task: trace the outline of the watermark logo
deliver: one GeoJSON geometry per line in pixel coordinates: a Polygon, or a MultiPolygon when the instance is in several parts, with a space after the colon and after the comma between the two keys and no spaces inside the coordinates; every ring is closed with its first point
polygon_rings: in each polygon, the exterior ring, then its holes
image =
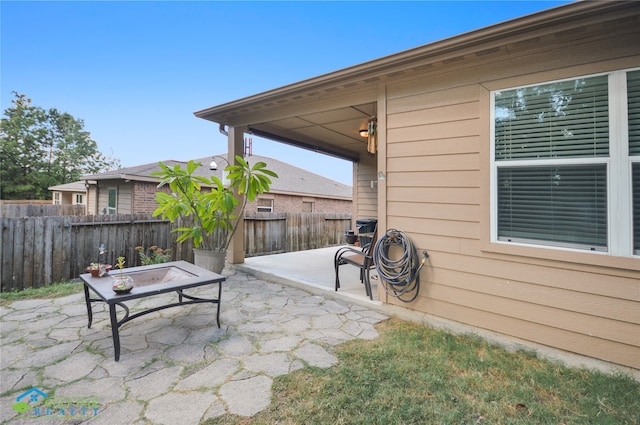
{"type": "Polygon", "coordinates": [[[97,416],[99,413],[99,404],[93,397],[51,397],[42,390],[34,387],[17,396],[16,401],[12,408],[19,413],[21,417],[49,417],[53,416],[64,417],[84,417],[97,416]]]}

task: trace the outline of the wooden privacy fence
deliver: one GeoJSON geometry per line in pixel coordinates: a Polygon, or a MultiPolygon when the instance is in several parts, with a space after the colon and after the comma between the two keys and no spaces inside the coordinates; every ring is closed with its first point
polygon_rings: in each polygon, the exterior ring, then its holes
{"type": "Polygon", "coordinates": [[[49,217],[4,218],[0,220],[1,225],[0,242],[1,252],[0,275],[3,292],[9,290],[43,286],[51,283],[74,278],[81,274],[90,263],[99,261],[113,265],[118,256],[126,256],[127,266],[139,265],[138,254],[134,247],[142,245],[146,248],[152,245],[180,250],[173,255],[182,256],[182,251],[191,248],[183,245],[179,246],[175,243],[176,235],[171,233],[171,223],[152,217],[149,213],[135,215],[105,215],[49,217]],[[103,243],[108,252],[99,259],[99,247],[103,243]]]}
{"type": "MultiPolygon", "coordinates": [[[[139,265],[139,257],[135,247],[140,246],[147,248],[153,245],[172,249],[172,259],[193,262],[192,242],[178,244],[173,229],[189,224],[185,222],[170,223],[146,214],[130,215],[105,215],[49,217],[0,218],[0,275],[2,292],[42,286],[78,277],[91,262],[98,262],[99,246],[103,243],[108,251],[99,261],[109,264],[115,264],[117,256],[126,256],[127,266],[139,265]]],[[[247,256],[253,256],[317,248],[344,243],[344,232],[351,226],[351,214],[296,213],[257,213],[247,215],[245,219],[245,251],[247,256]]]]}
{"type": "Polygon", "coordinates": [[[351,214],[311,213],[245,213],[245,257],[315,249],[344,243],[344,234],[351,226],[351,214]]]}
{"type": "Polygon", "coordinates": [[[0,204],[0,217],[5,218],[34,217],[55,216],[68,216],[86,215],[86,206],[82,204],[72,205],[54,205],[50,203],[44,204],[35,204],[20,203],[12,204],[4,203],[0,204]]]}

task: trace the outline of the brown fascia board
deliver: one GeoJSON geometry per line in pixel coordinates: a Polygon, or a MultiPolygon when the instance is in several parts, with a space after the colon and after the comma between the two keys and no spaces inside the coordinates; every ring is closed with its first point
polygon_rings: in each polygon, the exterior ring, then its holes
{"type": "Polygon", "coordinates": [[[134,174],[116,173],[111,174],[101,174],[88,176],[84,176],[86,180],[114,180],[133,181],[152,182],[159,183],[159,179],[155,177],[135,175],[134,174]]]}
{"type": "MultiPolygon", "coordinates": [[[[113,173],[115,174],[95,175],[91,176],[87,176],[86,180],[103,181],[114,180],[126,182],[147,182],[157,184],[161,183],[160,182],[159,178],[148,176],[142,176],[133,174],[129,174],[119,173],[121,174],[113,173]]],[[[202,184],[201,187],[213,187],[212,185],[208,185],[202,184]]]]}
{"type": "Polygon", "coordinates": [[[273,194],[293,196],[314,198],[321,199],[328,199],[349,201],[353,200],[352,196],[343,196],[327,194],[310,192],[306,192],[291,190],[276,189],[270,188],[268,194],[273,194]]]}
{"type": "Polygon", "coordinates": [[[394,73],[420,65],[441,60],[449,54],[471,53],[493,47],[497,44],[503,45],[534,37],[547,33],[553,28],[563,25],[568,29],[580,25],[590,18],[598,18],[609,12],[614,12],[612,19],[629,16],[628,9],[635,9],[637,15],[640,2],[630,1],[578,1],[475,30],[421,46],[308,79],[226,103],[194,112],[196,117],[226,125],[221,119],[226,115],[268,101],[272,102],[295,95],[336,87],[355,81],[360,81],[394,73]]]}

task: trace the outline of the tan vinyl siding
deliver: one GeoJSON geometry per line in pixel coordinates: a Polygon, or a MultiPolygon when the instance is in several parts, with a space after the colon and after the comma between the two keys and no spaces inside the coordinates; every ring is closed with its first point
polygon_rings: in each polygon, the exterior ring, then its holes
{"type": "Polygon", "coordinates": [[[133,199],[132,185],[131,183],[118,184],[118,214],[133,214],[133,206],[132,197],[133,199]]]}
{"type": "Polygon", "coordinates": [[[124,183],[119,180],[107,180],[98,182],[98,205],[97,214],[103,214],[102,210],[107,208],[108,204],[108,188],[117,188],[117,214],[132,214],[132,183],[124,183]]]}
{"type": "MultiPolygon", "coordinates": [[[[430,78],[387,86],[387,175],[386,179],[387,227],[400,229],[408,233],[419,248],[428,250],[431,256],[428,266],[422,272],[423,283],[419,298],[410,305],[413,309],[487,330],[640,369],[640,275],[637,271],[591,265],[590,258],[606,261],[608,257],[589,253],[569,253],[541,248],[528,248],[527,253],[548,252],[540,256],[511,255],[508,248],[492,251],[489,246],[489,153],[490,149],[488,87],[493,89],[558,78],[585,75],[595,70],[617,69],[622,61],[640,65],[639,57],[578,67],[561,68],[576,58],[566,50],[550,45],[531,53],[527,61],[523,50],[506,59],[465,63],[457,72],[449,68],[446,73],[435,72],[430,78]],[[502,82],[496,77],[521,75],[502,82]]],[[[594,53],[588,34],[583,34],[586,40],[576,37],[577,45],[570,48],[594,53]]],[[[621,264],[638,263],[637,259],[622,259],[621,264]]],[[[599,56],[607,57],[612,54],[601,50],[599,56]]],[[[402,304],[387,296],[386,302],[402,304]]]]}
{"type": "Polygon", "coordinates": [[[357,166],[357,178],[355,183],[357,200],[356,204],[357,208],[355,219],[364,218],[378,218],[378,189],[377,184],[378,178],[377,173],[376,158],[372,156],[367,155],[362,157],[357,166]],[[376,182],[374,187],[372,187],[372,181],[376,182]]]}

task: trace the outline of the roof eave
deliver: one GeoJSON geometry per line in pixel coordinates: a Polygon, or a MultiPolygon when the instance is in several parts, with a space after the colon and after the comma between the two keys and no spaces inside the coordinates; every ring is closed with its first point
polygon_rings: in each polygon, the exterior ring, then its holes
{"type": "Polygon", "coordinates": [[[370,78],[376,75],[392,73],[409,67],[416,62],[439,57],[454,50],[471,49],[481,50],[486,48],[487,43],[498,40],[506,43],[508,39],[518,34],[524,34],[547,27],[551,27],[593,16],[598,16],[609,10],[622,9],[626,7],[633,7],[633,2],[601,2],[579,1],[571,4],[556,7],[458,35],[335,71],[222,104],[193,112],[196,117],[225,125],[229,123],[218,121],[221,115],[264,102],[333,86],[338,86],[348,81],[360,79],[364,76],[370,78]]]}
{"type": "Polygon", "coordinates": [[[83,179],[86,180],[114,180],[133,181],[137,181],[158,183],[160,179],[153,177],[136,175],[132,174],[119,173],[117,174],[101,174],[84,176],[83,179]]]}

